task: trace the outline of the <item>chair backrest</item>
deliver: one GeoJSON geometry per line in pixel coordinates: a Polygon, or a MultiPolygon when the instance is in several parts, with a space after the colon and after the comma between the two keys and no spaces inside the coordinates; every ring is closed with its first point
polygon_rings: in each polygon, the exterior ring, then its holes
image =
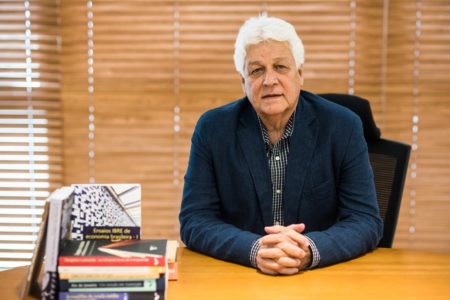
{"type": "Polygon", "coordinates": [[[323,98],[346,107],[353,111],[361,118],[363,125],[365,138],[368,145],[369,156],[374,175],[378,203],[380,210],[380,214],[384,223],[384,228],[383,237],[377,246],[391,248],[395,233],[407,171],[411,147],[409,145],[395,141],[381,138],[381,133],[374,120],[370,106],[370,102],[365,99],[356,96],[344,94],[318,94],[323,98]]]}

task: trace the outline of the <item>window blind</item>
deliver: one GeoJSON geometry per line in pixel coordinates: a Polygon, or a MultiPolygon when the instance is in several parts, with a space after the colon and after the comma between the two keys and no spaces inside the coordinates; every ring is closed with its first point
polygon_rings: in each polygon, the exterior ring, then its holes
{"type": "Polygon", "coordinates": [[[7,268],[28,264],[31,257],[38,231],[44,204],[49,192],[59,186],[62,180],[61,121],[59,95],[58,40],[57,7],[55,1],[1,1],[0,6],[0,213],[0,270],[7,268]]]}
{"type": "Polygon", "coordinates": [[[388,64],[386,102],[380,114],[385,118],[384,124],[385,130],[392,138],[404,141],[412,145],[412,150],[407,182],[404,194],[396,238],[394,246],[446,251],[450,251],[450,237],[448,233],[450,228],[450,188],[448,184],[450,180],[450,142],[448,138],[450,131],[450,102],[448,96],[450,89],[449,85],[450,49],[450,3],[446,1],[391,1],[389,8],[389,32],[387,60],[388,64]]]}
{"type": "Polygon", "coordinates": [[[350,0],[316,1],[110,1],[92,1],[92,8],[86,5],[91,1],[65,1],[61,2],[62,74],[62,96],[65,125],[64,178],[66,183],[87,182],[93,173],[96,182],[139,182],[143,184],[143,236],[178,238],[178,224],[177,217],[193,127],[202,112],[243,96],[239,77],[234,70],[232,57],[234,40],[238,29],[245,19],[263,12],[283,18],[293,23],[304,41],[306,50],[305,89],[315,92],[353,93],[371,100],[377,122],[382,129],[383,136],[415,145],[403,201],[395,246],[449,251],[450,245],[448,213],[450,208],[448,161],[448,100],[444,97],[449,92],[447,83],[449,62],[448,5],[445,1],[364,1],[350,0]]]}
{"type": "Polygon", "coordinates": [[[177,220],[181,183],[175,181],[175,158],[178,150],[174,148],[176,135],[175,126],[176,106],[175,102],[174,27],[175,10],[173,2],[161,1],[65,1],[61,3],[62,35],[62,53],[61,60],[63,75],[62,100],[64,104],[65,128],[64,132],[65,146],[65,184],[88,182],[93,173],[96,183],[140,183],[142,187],[142,237],[178,238],[177,220]]]}

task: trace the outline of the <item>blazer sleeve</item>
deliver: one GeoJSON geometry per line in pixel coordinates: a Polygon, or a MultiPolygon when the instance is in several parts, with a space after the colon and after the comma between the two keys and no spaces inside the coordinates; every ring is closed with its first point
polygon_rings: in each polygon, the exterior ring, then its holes
{"type": "Polygon", "coordinates": [[[379,213],[372,170],[369,161],[367,145],[363,133],[362,125],[359,118],[354,118],[351,133],[344,143],[344,153],[342,161],[339,165],[337,184],[338,209],[337,222],[326,230],[306,233],[309,238],[313,240],[320,254],[320,260],[319,267],[324,266],[351,259],[371,250],[376,247],[382,235],[383,226],[379,213]]]}
{"type": "Polygon", "coordinates": [[[215,174],[214,167],[214,155],[209,141],[214,137],[208,133],[208,125],[204,115],[198,122],[195,130],[193,134],[188,167],[185,177],[184,187],[181,208],[179,216],[181,238],[187,247],[214,257],[248,266],[251,266],[250,257],[250,251],[253,244],[260,236],[254,233],[242,230],[231,224],[224,222],[221,217],[221,203],[216,182],[218,174],[215,174]]]}

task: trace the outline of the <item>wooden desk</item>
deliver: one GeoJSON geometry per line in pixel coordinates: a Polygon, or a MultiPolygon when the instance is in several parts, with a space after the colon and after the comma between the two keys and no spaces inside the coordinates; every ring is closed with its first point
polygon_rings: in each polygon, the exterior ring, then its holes
{"type": "MultiPolygon", "coordinates": [[[[392,249],[378,249],[371,253],[351,261],[320,269],[305,272],[292,276],[269,276],[258,273],[255,269],[244,267],[214,259],[183,248],[179,250],[179,280],[169,282],[168,295],[168,300],[197,299],[226,300],[243,299],[305,299],[309,300],[318,299],[343,299],[347,300],[356,299],[360,300],[375,299],[379,300],[396,299],[450,299],[450,254],[423,252],[419,251],[392,249]]],[[[2,299],[18,299],[16,286],[26,272],[25,267],[11,270],[0,272],[0,288],[2,299]]]]}
{"type": "Polygon", "coordinates": [[[270,276],[257,273],[254,269],[248,268],[206,257],[183,248],[180,256],[179,273],[179,281],[169,283],[168,300],[191,299],[338,299],[376,299],[380,300],[393,299],[450,299],[450,254],[441,254],[392,249],[378,249],[373,252],[354,260],[329,267],[305,272],[294,276],[270,276]]]}

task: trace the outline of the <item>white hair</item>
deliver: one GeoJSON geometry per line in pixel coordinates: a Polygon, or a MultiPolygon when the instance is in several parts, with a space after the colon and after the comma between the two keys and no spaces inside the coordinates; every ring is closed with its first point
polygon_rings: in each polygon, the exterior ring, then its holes
{"type": "Polygon", "coordinates": [[[294,27],[290,23],[278,18],[261,15],[257,17],[253,17],[249,19],[242,25],[236,38],[234,53],[234,61],[236,70],[244,77],[245,60],[248,46],[257,44],[263,41],[272,40],[283,42],[287,42],[296,64],[298,70],[304,62],[304,47],[300,38],[297,34],[294,27]]]}

